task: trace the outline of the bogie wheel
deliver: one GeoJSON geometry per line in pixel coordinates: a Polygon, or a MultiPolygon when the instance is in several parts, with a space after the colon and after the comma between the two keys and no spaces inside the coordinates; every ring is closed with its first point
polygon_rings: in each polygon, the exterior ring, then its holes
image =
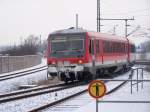
{"type": "Polygon", "coordinates": [[[67,77],[65,80],[65,84],[68,84],[68,80],[69,81],[67,77]]]}
{"type": "Polygon", "coordinates": [[[53,80],[55,78],[51,76],[50,75],[47,70],[47,80],[53,80]]]}
{"type": "Polygon", "coordinates": [[[77,80],[82,81],[84,80],[83,76],[83,72],[78,72],[77,75],[77,80]]]}
{"type": "Polygon", "coordinates": [[[83,77],[86,82],[91,82],[89,81],[93,80],[93,75],[89,72],[84,72],[83,75],[83,77]]]}

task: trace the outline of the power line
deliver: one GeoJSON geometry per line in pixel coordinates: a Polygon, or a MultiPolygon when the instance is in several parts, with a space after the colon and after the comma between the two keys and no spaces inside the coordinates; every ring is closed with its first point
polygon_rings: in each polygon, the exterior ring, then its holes
{"type": "Polygon", "coordinates": [[[105,18],[97,18],[100,20],[114,20],[121,21],[125,21],[125,37],[129,36],[128,35],[127,31],[127,27],[130,26],[126,23],[130,20],[134,20],[134,16],[133,18],[125,19],[113,19],[107,18],[109,19],[105,18]]]}

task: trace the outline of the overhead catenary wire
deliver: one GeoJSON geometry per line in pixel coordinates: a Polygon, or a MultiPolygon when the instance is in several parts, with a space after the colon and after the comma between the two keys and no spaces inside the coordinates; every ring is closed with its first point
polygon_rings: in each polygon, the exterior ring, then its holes
{"type": "MultiPolygon", "coordinates": [[[[145,17],[150,15],[150,13],[146,12],[149,11],[150,11],[150,7],[148,7],[143,9],[139,9],[123,12],[119,13],[120,11],[118,13],[114,13],[106,14],[108,13],[104,14],[101,14],[101,17],[98,18],[101,20],[107,20],[106,17],[108,18],[107,16],[105,17],[103,16],[108,15],[115,15],[113,16],[110,17],[116,18],[115,16],[116,14],[116,16],[119,15],[117,18],[119,18],[121,17],[119,16],[124,16],[125,15],[130,16],[128,15],[134,14],[134,16],[137,20],[140,16],[140,18],[145,16],[145,17]]],[[[130,34],[130,33],[134,33],[132,32],[130,32],[128,35],[127,30],[127,26],[129,26],[127,23],[128,20],[125,20],[125,37],[129,36],[130,34]]],[[[107,5],[109,5],[109,8],[111,6],[112,8],[112,4],[111,3],[107,4],[109,3],[106,4],[106,1],[102,0],[101,0],[101,4],[102,6],[107,5]]],[[[103,25],[99,25],[99,27],[103,26],[107,26],[105,25],[101,24],[103,25]]],[[[138,23],[139,24],[135,26],[141,26],[141,22],[140,24],[138,23]]],[[[116,19],[110,19],[112,20],[116,20],[116,19]]],[[[111,10],[110,12],[112,12],[111,10]]],[[[111,20],[109,19],[107,19],[109,20],[111,20]]],[[[119,20],[121,19],[118,19],[119,20]]]]}

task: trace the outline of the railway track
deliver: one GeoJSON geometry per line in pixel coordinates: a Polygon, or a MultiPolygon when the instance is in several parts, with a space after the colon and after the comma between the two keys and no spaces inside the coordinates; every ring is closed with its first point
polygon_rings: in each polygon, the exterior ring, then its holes
{"type": "Polygon", "coordinates": [[[19,100],[25,98],[33,97],[35,96],[44,94],[49,93],[55,92],[66,89],[82,85],[84,83],[79,83],[75,84],[76,82],[74,83],[70,83],[70,84],[69,86],[64,83],[62,83],[55,85],[50,85],[38,87],[28,89],[24,90],[20,90],[18,91],[5,94],[1,94],[0,97],[0,104],[3,103],[4,103],[12,101],[19,100]]]}
{"type": "MultiPolygon", "coordinates": [[[[43,104],[47,104],[51,102],[51,103],[55,102],[59,100],[64,98],[79,92],[83,91],[84,94],[84,88],[88,88],[88,85],[84,83],[80,84],[78,82],[78,85],[73,85],[65,89],[60,88],[62,87],[55,88],[55,86],[47,91],[47,90],[36,91],[37,92],[37,94],[33,94],[34,93],[35,91],[33,91],[32,88],[26,90],[29,95],[24,95],[23,93],[21,94],[18,93],[25,90],[21,90],[17,91],[18,92],[17,94],[19,95],[15,95],[16,94],[16,92],[12,92],[12,94],[14,94],[14,96],[11,96],[9,92],[8,95],[9,96],[11,97],[7,97],[7,95],[6,95],[0,96],[4,98],[5,99],[1,99],[0,97],[0,111],[4,111],[5,112],[7,110],[9,112],[16,112],[25,111],[29,111],[37,107],[39,107],[43,105],[43,104]],[[30,92],[32,95],[31,94],[30,96],[30,92]],[[43,91],[43,93],[41,92],[43,91]],[[57,89],[59,90],[56,90],[57,89]],[[44,92],[45,91],[47,92],[44,92]],[[12,97],[14,98],[11,98],[12,97]]],[[[127,79],[128,74],[129,72],[126,74],[121,76],[123,78],[127,79]]],[[[34,89],[40,88],[39,89],[42,87],[36,87],[34,89]]],[[[120,76],[116,76],[118,77],[116,78],[120,78],[120,76]]]]}
{"type": "MultiPolygon", "coordinates": [[[[45,105],[43,105],[34,109],[33,109],[28,112],[35,112],[39,111],[46,110],[50,109],[51,110],[50,107],[51,108],[52,107],[57,108],[57,106],[57,105],[61,103],[72,99],[76,97],[78,97],[86,93],[87,93],[88,90],[86,89],[88,88],[82,90],[82,91],[75,93],[63,98],[53,102],[49,103],[45,105]]],[[[107,92],[106,95],[108,95],[116,91],[123,86],[123,85],[127,83],[127,81],[124,81],[120,84],[119,84],[115,87],[107,92]]],[[[54,110],[56,110],[54,109],[53,108],[52,111],[55,112],[54,110]]],[[[129,79],[132,77],[130,76],[128,79],[129,79]]],[[[78,106],[77,106],[78,108],[80,107],[78,106]]],[[[59,109],[56,109],[57,110],[59,109]]]]}
{"type": "Polygon", "coordinates": [[[35,69],[26,70],[19,72],[6,75],[0,75],[0,81],[2,81],[15,78],[27,75],[41,71],[48,69],[47,68],[47,66],[41,66],[43,67],[33,68],[35,69]]]}

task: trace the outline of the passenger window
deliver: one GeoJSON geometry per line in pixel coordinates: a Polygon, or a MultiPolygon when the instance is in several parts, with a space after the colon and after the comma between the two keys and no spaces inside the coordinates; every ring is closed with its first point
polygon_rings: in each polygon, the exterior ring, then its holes
{"type": "Polygon", "coordinates": [[[96,40],[96,53],[99,54],[100,52],[99,44],[99,40],[96,40]]]}

